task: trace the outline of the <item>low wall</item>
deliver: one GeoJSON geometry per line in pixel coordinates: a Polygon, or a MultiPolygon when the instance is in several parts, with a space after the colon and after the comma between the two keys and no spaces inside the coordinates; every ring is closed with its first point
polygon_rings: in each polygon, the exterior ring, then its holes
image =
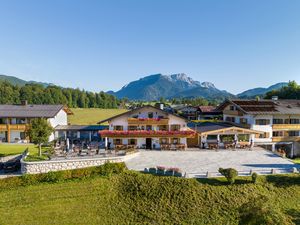
{"type": "Polygon", "coordinates": [[[107,162],[112,162],[116,163],[119,162],[123,162],[128,159],[135,157],[135,156],[140,153],[134,153],[132,154],[123,156],[109,157],[98,157],[75,159],[70,159],[52,160],[46,161],[28,162],[24,161],[24,158],[21,159],[21,173],[24,174],[31,174],[46,173],[52,171],[69,170],[102,165],[107,162]]]}

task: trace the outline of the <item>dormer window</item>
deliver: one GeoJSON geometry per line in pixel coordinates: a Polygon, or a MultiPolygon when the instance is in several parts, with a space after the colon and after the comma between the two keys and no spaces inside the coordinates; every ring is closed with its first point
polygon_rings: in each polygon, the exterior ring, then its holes
{"type": "Polygon", "coordinates": [[[235,111],[236,110],[235,106],[231,105],[230,108],[231,111],[235,111]]]}

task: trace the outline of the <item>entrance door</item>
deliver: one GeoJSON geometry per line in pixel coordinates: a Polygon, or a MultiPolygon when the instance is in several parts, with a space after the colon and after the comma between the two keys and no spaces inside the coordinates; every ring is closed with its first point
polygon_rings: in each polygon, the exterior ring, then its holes
{"type": "Polygon", "coordinates": [[[150,138],[146,138],[146,149],[152,149],[152,139],[150,138]]]}

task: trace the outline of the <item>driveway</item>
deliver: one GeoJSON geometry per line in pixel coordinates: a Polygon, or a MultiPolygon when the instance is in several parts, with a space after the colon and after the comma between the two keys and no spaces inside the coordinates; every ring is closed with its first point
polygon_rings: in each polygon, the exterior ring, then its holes
{"type": "Polygon", "coordinates": [[[250,170],[255,171],[261,174],[270,173],[271,169],[275,169],[278,173],[283,172],[292,171],[293,167],[299,168],[300,166],[293,163],[289,160],[281,157],[271,152],[260,149],[257,149],[250,151],[243,150],[239,151],[224,150],[214,151],[204,151],[200,150],[190,151],[149,151],[141,150],[136,157],[133,158],[126,161],[127,167],[132,170],[142,171],[145,168],[160,166],[169,167],[176,167],[181,169],[185,173],[192,177],[195,175],[204,176],[207,172],[212,173],[216,173],[220,167],[225,168],[234,168],[245,175],[249,174],[250,170]]]}

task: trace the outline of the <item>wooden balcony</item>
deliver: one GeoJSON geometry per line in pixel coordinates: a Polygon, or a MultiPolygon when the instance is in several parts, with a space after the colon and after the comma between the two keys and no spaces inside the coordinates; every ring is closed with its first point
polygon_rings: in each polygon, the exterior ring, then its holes
{"type": "Polygon", "coordinates": [[[300,130],[300,124],[273,124],[272,126],[273,130],[300,130]]]}
{"type": "Polygon", "coordinates": [[[151,138],[157,137],[182,138],[191,138],[195,137],[196,133],[195,132],[191,130],[179,131],[159,131],[149,130],[151,131],[142,130],[128,131],[130,130],[124,131],[115,131],[107,130],[103,130],[98,133],[103,137],[118,138],[136,138],[140,137],[151,138]]]}
{"type": "Polygon", "coordinates": [[[169,121],[169,119],[167,118],[156,119],[152,118],[144,118],[146,119],[138,118],[128,118],[128,125],[168,125],[169,121]]]}
{"type": "Polygon", "coordinates": [[[273,137],[272,140],[274,142],[289,142],[300,141],[300,137],[294,136],[286,136],[282,137],[273,137]]]}
{"type": "Polygon", "coordinates": [[[237,116],[242,116],[243,114],[243,113],[237,110],[223,110],[223,114],[226,115],[224,114],[228,115],[237,116]]]}
{"type": "Polygon", "coordinates": [[[5,124],[0,124],[0,131],[7,131],[7,125],[5,124]]]}
{"type": "Polygon", "coordinates": [[[0,124],[0,131],[7,131],[11,130],[20,131],[24,131],[26,130],[28,125],[24,124],[0,124]]]}

